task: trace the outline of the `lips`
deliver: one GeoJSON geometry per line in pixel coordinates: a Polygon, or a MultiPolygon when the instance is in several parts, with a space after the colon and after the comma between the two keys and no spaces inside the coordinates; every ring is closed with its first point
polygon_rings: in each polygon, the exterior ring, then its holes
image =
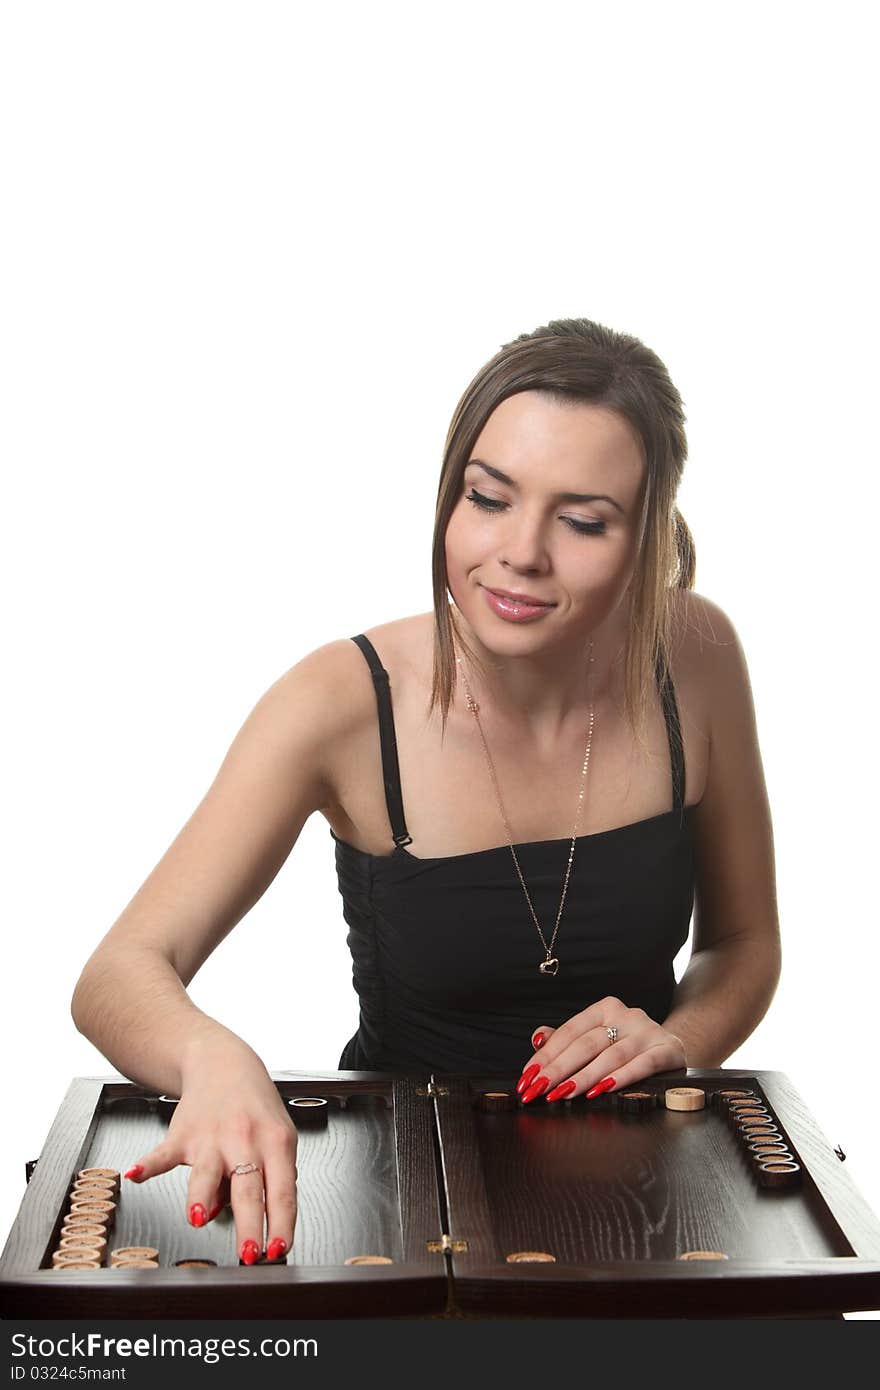
{"type": "Polygon", "coordinates": [[[540,621],[550,613],[556,605],[542,600],[525,602],[522,598],[508,596],[504,591],[497,592],[482,585],[485,603],[503,621],[515,623],[531,623],[540,621]]]}
{"type": "Polygon", "coordinates": [[[526,594],[508,591],[484,586],[492,593],[501,598],[531,606],[550,607],[555,606],[555,603],[541,599],[537,597],[526,594]]]}

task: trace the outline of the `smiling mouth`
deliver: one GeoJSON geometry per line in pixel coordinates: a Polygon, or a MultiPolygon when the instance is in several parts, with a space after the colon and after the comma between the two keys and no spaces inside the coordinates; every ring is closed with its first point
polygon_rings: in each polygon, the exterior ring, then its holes
{"type": "Polygon", "coordinates": [[[539,599],[524,595],[511,593],[484,586],[491,593],[497,597],[508,602],[521,604],[526,606],[539,607],[548,607],[557,606],[553,602],[539,599]]]}

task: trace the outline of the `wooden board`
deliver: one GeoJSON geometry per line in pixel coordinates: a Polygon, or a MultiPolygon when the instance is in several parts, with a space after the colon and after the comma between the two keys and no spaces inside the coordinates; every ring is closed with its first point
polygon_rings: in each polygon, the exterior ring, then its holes
{"type": "Polygon", "coordinates": [[[37,1163],[0,1262],[0,1307],[4,1316],[223,1317],[329,1317],[378,1315],[392,1308],[403,1315],[441,1314],[447,1304],[448,1274],[443,1255],[428,1254],[427,1241],[441,1237],[431,1108],[417,1097],[415,1083],[337,1072],[332,1080],[276,1081],[282,1096],[325,1095],[331,1103],[325,1129],[300,1129],[297,1156],[299,1209],[293,1249],[285,1264],[239,1265],[230,1209],[201,1230],[190,1227],[185,1216],[189,1168],[179,1167],[144,1184],[124,1183],[110,1245],[151,1245],[160,1251],[159,1270],[57,1271],[50,1266],[75,1173],[85,1166],[110,1166],[122,1171],[162,1139],[169,1121],[158,1112],[157,1097],[133,1085],[79,1078],[70,1088],[37,1163]],[[388,1265],[347,1266],[346,1258],[379,1254],[394,1261],[388,1265]],[[195,1258],[216,1260],[217,1268],[178,1269],[175,1261],[195,1258]]]}
{"type": "Polygon", "coordinates": [[[662,1101],[667,1087],[682,1086],[682,1073],[651,1078],[636,1089],[653,1092],[658,1103],[642,1115],[625,1114],[616,1095],[551,1105],[538,1102],[496,1114],[480,1111],[480,1095],[504,1087],[495,1077],[445,1079],[435,1102],[442,1141],[448,1230],[451,1239],[467,1238],[468,1251],[451,1254],[455,1304],[465,1312],[592,1317],[814,1316],[880,1307],[880,1225],[844,1172],[839,1158],[784,1075],[721,1070],[690,1070],[686,1084],[706,1090],[708,1108],[690,1113],[669,1112],[662,1101]],[[783,1133],[803,1173],[798,1187],[771,1190],[761,1186],[744,1142],[712,1101],[712,1093],[733,1085],[755,1091],[783,1133]],[[552,1262],[508,1263],[518,1251],[551,1255],[552,1262]],[[727,1255],[723,1260],[681,1260],[683,1253],[700,1250],[727,1255]]]}
{"type": "Polygon", "coordinates": [[[762,1189],[742,1143],[718,1108],[674,1114],[660,1104],[637,1116],[624,1113],[616,1095],[551,1105],[541,1101],[492,1114],[480,1108],[485,1090],[513,1090],[510,1077],[391,1077],[376,1073],[279,1073],[274,1077],[282,1097],[320,1096],[328,1100],[326,1126],[299,1128],[298,1216],[293,1250],[284,1264],[239,1266],[230,1211],[200,1230],[185,1221],[188,1168],[179,1168],[142,1185],[124,1184],[111,1245],[152,1245],[160,1250],[159,1270],[56,1271],[50,1265],[74,1176],[84,1166],[124,1168],[163,1137],[169,1119],[154,1094],[125,1083],[80,1078],[71,1085],[31,1177],[0,1262],[0,1309],[6,1317],[639,1317],[819,1316],[880,1307],[880,1226],[787,1078],[778,1073],[715,1069],[651,1078],[637,1088],[657,1093],[685,1083],[712,1092],[732,1085],[756,1091],[783,1132],[803,1172],[798,1188],[762,1189]],[[346,1266],[346,1258],[372,1254],[386,1256],[390,1264],[346,1266]],[[725,1260],[681,1261],[691,1249],[722,1252],[725,1260]],[[214,1259],[213,1268],[176,1269],[185,1258],[214,1259]],[[509,1262],[518,1251],[552,1256],[545,1262],[509,1262]]]}

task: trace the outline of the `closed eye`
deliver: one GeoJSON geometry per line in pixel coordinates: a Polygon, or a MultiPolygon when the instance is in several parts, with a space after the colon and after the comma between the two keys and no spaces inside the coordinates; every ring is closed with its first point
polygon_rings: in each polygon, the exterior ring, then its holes
{"type": "MultiPolygon", "coordinates": [[[[561,517],[572,530],[580,534],[598,535],[606,532],[606,524],[605,520],[589,521],[579,521],[573,518],[561,517]]],[[[470,493],[466,495],[466,500],[484,511],[497,512],[506,508],[509,504],[493,499],[486,498],[472,488],[470,493]]]]}

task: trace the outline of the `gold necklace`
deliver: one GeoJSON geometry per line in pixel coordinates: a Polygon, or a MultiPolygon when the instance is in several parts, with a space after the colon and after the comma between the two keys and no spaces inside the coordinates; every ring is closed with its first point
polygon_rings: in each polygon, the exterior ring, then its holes
{"type": "MultiPolygon", "coordinates": [[[[563,888],[555,926],[549,946],[544,936],[523,878],[513,842],[511,829],[506,816],[494,767],[479,717],[479,705],[473,698],[461,660],[456,654],[456,661],[461,672],[465,687],[467,707],[475,718],[484,749],[517,872],[537,930],[545,951],[545,958],[537,967],[543,975],[556,976],[559,966],[558,958],[552,954],[560,923],[568,886],[581,814],[594,725],[594,706],[591,699],[589,710],[589,725],[577,811],[563,888]]],[[[588,664],[593,665],[593,642],[590,638],[588,664]]],[[[588,668],[588,679],[591,674],[588,668]]]]}

